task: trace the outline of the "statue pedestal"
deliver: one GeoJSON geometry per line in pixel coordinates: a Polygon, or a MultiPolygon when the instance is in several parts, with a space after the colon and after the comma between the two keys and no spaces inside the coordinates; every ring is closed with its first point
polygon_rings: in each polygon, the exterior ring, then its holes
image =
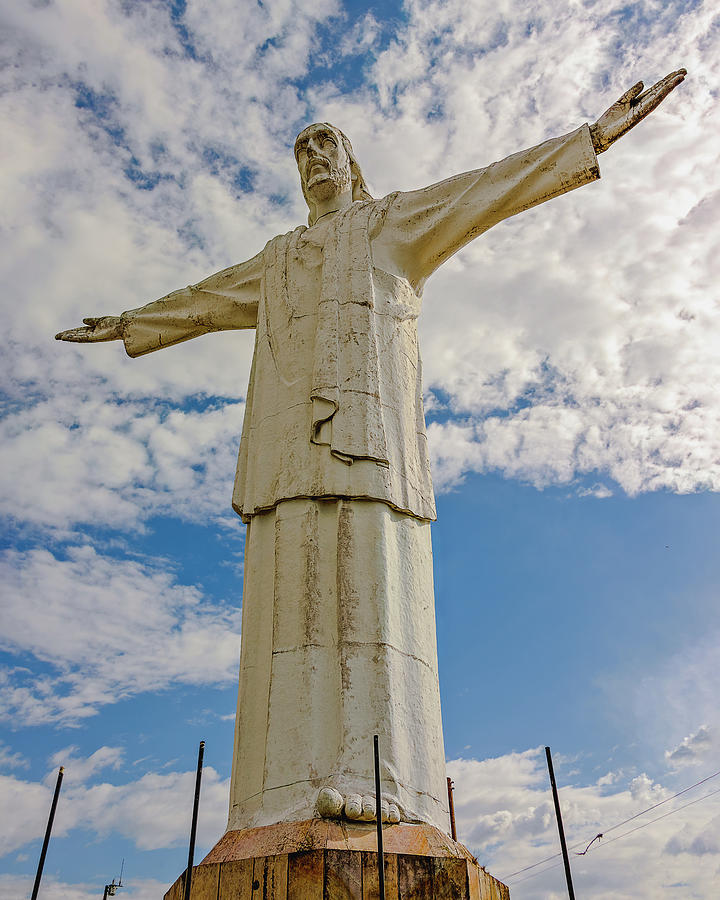
{"type": "MultiPolygon", "coordinates": [[[[228,831],[193,872],[191,900],[374,900],[379,897],[375,824],[371,823],[337,822],[323,818],[238,831],[228,831]]],[[[509,900],[509,889],[483,869],[466,848],[433,826],[401,824],[383,826],[386,900],[509,900]]],[[[184,873],[165,894],[165,900],[183,900],[184,873]]]]}

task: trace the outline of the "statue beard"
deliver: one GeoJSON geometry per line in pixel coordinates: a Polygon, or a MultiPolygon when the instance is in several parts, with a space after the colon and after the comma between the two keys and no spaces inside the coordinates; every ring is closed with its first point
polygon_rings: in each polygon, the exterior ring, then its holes
{"type": "Polygon", "coordinates": [[[341,169],[329,163],[329,169],[324,172],[324,177],[316,181],[306,188],[305,194],[317,201],[325,201],[350,189],[352,185],[351,175],[348,169],[341,169]]]}

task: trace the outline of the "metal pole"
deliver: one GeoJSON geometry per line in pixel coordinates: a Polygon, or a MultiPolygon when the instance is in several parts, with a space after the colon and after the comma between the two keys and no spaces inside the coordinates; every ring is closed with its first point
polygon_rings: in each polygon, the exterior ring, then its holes
{"type": "Polygon", "coordinates": [[[383,845],[382,814],[381,784],[380,779],[379,750],[379,742],[378,735],[374,735],[374,759],[376,803],[377,839],[378,866],[379,884],[379,900],[385,900],[384,857],[383,845]]]}
{"type": "Polygon", "coordinates": [[[199,747],[196,779],[194,800],[188,857],[184,893],[184,900],[190,900],[192,878],[198,813],[203,761],[205,741],[201,741],[199,747]]]}
{"type": "Polygon", "coordinates": [[[64,767],[60,767],[59,770],[44,840],[39,861],[32,893],[31,900],[37,900],[45,859],[48,847],[60,791],[64,772],[64,767]]]}
{"type": "Polygon", "coordinates": [[[452,779],[448,776],[447,782],[449,810],[451,829],[451,836],[453,841],[457,841],[457,835],[454,805],[453,790],[453,784],[452,779]]]}
{"type": "Polygon", "coordinates": [[[551,755],[550,748],[546,746],[545,748],[548,767],[555,808],[564,865],[569,896],[570,900],[575,900],[575,896],[572,881],[569,859],[562,820],[557,789],[551,755]]]}

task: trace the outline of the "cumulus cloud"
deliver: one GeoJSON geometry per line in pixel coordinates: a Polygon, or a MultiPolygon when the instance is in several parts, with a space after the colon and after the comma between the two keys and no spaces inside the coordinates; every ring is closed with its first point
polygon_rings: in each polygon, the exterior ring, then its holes
{"type": "Polygon", "coordinates": [[[29,762],[18,752],[13,752],[11,748],[7,746],[4,742],[0,741],[0,769],[7,770],[17,768],[29,768],[29,762]]]}
{"type": "Polygon", "coordinates": [[[57,397],[11,412],[0,425],[4,439],[0,455],[6,476],[0,491],[0,503],[6,515],[20,523],[51,527],[62,533],[81,523],[127,529],[141,525],[148,516],[160,514],[206,522],[231,517],[229,498],[232,489],[244,404],[227,402],[195,411],[139,402],[119,402],[117,398],[57,397]]]}
{"type": "Polygon", "coordinates": [[[340,46],[340,50],[343,55],[364,55],[375,46],[383,26],[378,21],[371,10],[359,19],[350,30],[345,33],[340,46]]]}
{"type": "Polygon", "coordinates": [[[66,769],[63,783],[67,787],[68,783],[83,783],[100,771],[107,768],[116,769],[120,767],[124,754],[123,748],[103,746],[87,757],[78,756],[78,747],[73,745],[59,750],[50,757],[50,763],[54,768],[62,765],[66,769]]]}
{"type": "MultiPolygon", "coordinates": [[[[182,417],[186,397],[231,399],[232,432],[217,434],[228,461],[236,448],[252,343],[250,334],[215,335],[133,362],[116,346],[81,348],[54,345],[50,335],[87,315],[131,308],[255,253],[266,239],[305,218],[289,143],[307,118],[336,120],[350,135],[376,193],[415,186],[485,163],[590,119],[640,75],[653,79],[682,60],[690,77],[653,117],[601,158],[603,181],[499,226],[448,264],[427,286],[422,336],[428,392],[444,397],[444,417],[432,416],[431,443],[438,489],[451,489],[470,471],[495,471],[542,486],[598,472],[627,491],[716,489],[720,483],[716,352],[718,259],[714,221],[720,196],[717,142],[706,139],[718,122],[711,88],[720,58],[710,5],[601,3],[559,10],[548,1],[530,5],[411,2],[387,47],[366,59],[365,82],[350,94],[318,68],[312,86],[298,87],[297,80],[327,59],[317,54],[316,28],[341,19],[338,3],[261,5],[236,16],[232,4],[189,4],[181,22],[160,5],[102,3],[89,16],[68,2],[9,9],[10,51],[22,64],[8,70],[0,110],[15,138],[2,183],[8,227],[3,239],[6,312],[6,388],[25,414],[14,408],[5,471],[12,473],[7,504],[18,518],[55,523],[80,487],[88,517],[129,528],[147,511],[201,508],[194,501],[205,493],[216,508],[228,508],[230,463],[210,490],[168,504],[163,459],[127,436],[142,415],[157,423],[156,399],[182,417]],[[107,406],[117,420],[113,430],[89,440],[85,428],[107,406]],[[631,51],[627,46],[627,16],[636,24],[631,51]],[[140,487],[131,498],[119,486],[133,481],[140,487]],[[88,485],[73,476],[72,468],[87,473],[88,485]],[[55,452],[39,458],[45,441],[55,452]]],[[[380,25],[370,13],[346,32],[341,55],[374,46],[380,25]]]]}
{"type": "MultiPolygon", "coordinates": [[[[59,881],[50,874],[43,878],[42,886],[43,896],[53,900],[90,900],[97,897],[97,888],[89,885],[71,884],[64,883],[59,881]]],[[[33,877],[27,876],[2,874],[0,878],[0,899],[5,900],[15,900],[30,897],[34,882],[33,877]]]]}
{"type": "Polygon", "coordinates": [[[13,716],[27,725],[53,722],[74,723],[94,714],[101,706],[141,692],[162,690],[173,684],[226,684],[236,679],[239,645],[240,611],[208,601],[197,587],[179,584],[161,561],[145,562],[103,556],[87,545],[70,547],[62,559],[47,550],[7,551],[0,561],[6,600],[2,648],[14,654],[29,653],[50,668],[42,675],[18,666],[6,672],[0,687],[0,708],[4,717],[13,716]]]}
{"type": "MultiPolygon", "coordinates": [[[[95,900],[104,890],[103,883],[89,884],[70,884],[60,880],[50,872],[43,875],[42,888],[43,899],[51,900],[95,900]]],[[[167,892],[168,884],[151,879],[129,879],[123,876],[123,896],[135,900],[156,900],[167,892]]],[[[30,897],[34,881],[32,876],[0,875],[0,900],[16,900],[30,897]]]]}
{"type": "MultiPolygon", "coordinates": [[[[60,0],[51,4],[11,4],[6,8],[0,113],[8,139],[0,172],[3,324],[2,510],[17,526],[41,535],[41,546],[4,555],[2,574],[9,598],[5,647],[19,662],[2,676],[3,706],[30,723],[75,723],[117,698],[178,683],[226,683],[235,679],[239,618],[176,580],[167,561],[117,559],[77,534],[84,524],[137,533],[153,514],[207,520],[227,511],[253,340],[251,333],[214,334],[139,360],[128,360],[119,344],[77,348],[54,343],[51,335],[87,316],[130,309],[256,253],[268,238],[293,227],[306,217],[290,148],[296,132],[309,120],[333,120],[349,134],[376,196],[479,166],[590,120],[640,77],[651,80],[684,63],[691,75],[661,109],[600,160],[603,180],[499,226],[451,260],[427,287],[421,328],[435,481],[439,490],[451,490],[469,472],[495,471],[540,486],[588,479],[591,493],[716,490],[720,484],[718,322],[720,171],[716,86],[720,72],[720,37],[712,3],[602,1],[585,4],[408,0],[391,39],[370,13],[338,42],[321,36],[344,12],[335,0],[254,4],[193,0],[181,15],[160,3],[60,0]],[[337,61],[363,59],[362,82],[346,92],[337,61]],[[34,678],[24,666],[28,654],[40,661],[34,678]],[[101,641],[108,655],[90,652],[101,641]]],[[[492,760],[453,762],[462,832],[499,875],[555,852],[552,816],[538,750],[492,760]]],[[[682,882],[709,896],[718,824],[703,802],[687,821],[675,816],[577,862],[584,896],[656,897],[682,882]]],[[[709,759],[717,740],[715,635],[639,682],[636,716],[655,730],[673,768],[709,759]]],[[[113,804],[122,833],[151,845],[159,816],[172,826],[172,789],[188,790],[188,773],[126,785],[97,785],[121,758],[105,747],[100,756],[71,753],[82,776],[67,829],[82,818],[102,829],[101,803],[113,804]],[[157,800],[144,817],[140,794],[157,800]]],[[[611,772],[590,786],[563,788],[569,826],[584,838],[672,791],[658,782],[611,772]]],[[[40,834],[49,804],[49,785],[6,776],[7,803],[19,805],[8,842],[16,847],[40,834]]],[[[554,872],[513,887],[516,898],[563,896],[554,872]]],[[[84,899],[96,890],[47,880],[47,895],[84,899]]],[[[212,840],[222,827],[226,797],[220,779],[212,840]]],[[[4,875],[0,896],[20,896],[22,884],[4,875]]],[[[163,891],[149,882],[133,888],[142,899],[163,891]]],[[[22,769],[23,758],[8,750],[4,765],[22,769]]]]}
{"type": "MultiPolygon", "coordinates": [[[[362,137],[353,139],[370,178],[381,172],[380,192],[398,185],[409,187],[492,160],[541,138],[566,131],[595,114],[639,76],[659,77],[658,60],[686,59],[692,75],[676,95],[641,128],[600,159],[603,181],[497,227],[465,250],[432,279],[426,291],[423,332],[426,379],[431,397],[438,389],[446,399],[445,417],[430,430],[436,481],[441,490],[453,486],[469,471],[498,471],[541,487],[600,471],[630,493],[664,488],[684,493],[720,485],[715,347],[718,342],[716,233],[705,224],[717,199],[717,148],[705,139],[718,115],[707,78],[716,63],[704,55],[717,40],[711,8],[701,4],[690,12],[676,5],[623,7],[610,3],[562,10],[542,4],[472,7],[460,3],[409,3],[410,22],[374,67],[381,105],[368,117],[359,103],[352,112],[362,137]],[[641,23],[628,60],[617,56],[627,15],[641,23]],[[397,142],[413,148],[412,157],[392,151],[397,142]],[[392,116],[392,129],[383,131],[383,117],[392,116]]],[[[349,110],[346,96],[336,96],[330,116],[349,110]]]]}
{"type": "Polygon", "coordinates": [[[713,745],[712,730],[703,724],[696,732],[683,738],[679,745],[672,749],[665,752],[665,757],[668,762],[676,766],[684,766],[697,763],[699,758],[704,758],[713,745]]]}
{"type": "MultiPolygon", "coordinates": [[[[716,764],[720,753],[720,717],[717,706],[718,674],[720,670],[720,636],[717,628],[708,617],[703,636],[692,640],[686,639],[676,653],[658,663],[652,670],[639,673],[633,677],[633,688],[626,695],[624,706],[635,719],[636,727],[649,741],[666,748],[664,756],[667,765],[673,770],[695,772],[700,776],[718,768],[716,764]]],[[[609,696],[614,703],[623,689],[619,682],[611,687],[609,696]]]]}
{"type": "Polygon", "coordinates": [[[52,789],[38,782],[27,781],[8,775],[0,775],[0,792],[2,796],[4,809],[13,811],[13,815],[8,817],[0,836],[0,855],[4,855],[18,849],[30,841],[44,835],[48,812],[53,794],[52,789]]]}
{"type": "Polygon", "coordinates": [[[708,821],[702,829],[690,827],[685,827],[677,834],[672,836],[668,841],[665,848],[666,852],[676,857],[682,854],[698,857],[711,856],[717,862],[720,852],[720,840],[717,835],[720,827],[720,815],[708,821]]]}
{"type": "MultiPolygon", "coordinates": [[[[63,783],[62,802],[58,804],[53,830],[53,840],[64,838],[77,828],[89,828],[102,839],[113,833],[128,839],[141,851],[173,847],[187,840],[195,779],[195,771],[158,773],[148,772],[136,781],[114,784],[94,777],[101,768],[96,761],[117,756],[117,748],[101,747],[87,759],[74,755],[67,758],[66,778],[63,783]]],[[[0,855],[10,854],[44,834],[48,811],[54,788],[54,772],[43,783],[6,776],[0,776],[0,796],[4,809],[13,809],[14,815],[0,836],[0,855]]],[[[198,846],[210,847],[222,833],[226,822],[229,781],[220,777],[212,766],[203,768],[202,801],[198,822],[198,846]]]]}
{"type": "MultiPolygon", "coordinates": [[[[616,772],[607,772],[591,784],[568,783],[564,765],[558,757],[557,768],[561,800],[576,889],[589,898],[654,898],[680,884],[692,884],[697,896],[711,896],[719,862],[717,827],[720,816],[720,801],[717,796],[680,810],[688,797],[670,800],[674,792],[643,774],[629,780],[616,772]],[[651,806],[669,800],[666,804],[619,827],[613,827],[651,806]],[[605,835],[583,856],[577,856],[600,831],[605,835]],[[650,821],[671,812],[658,822],[650,821]]],[[[564,884],[554,814],[542,747],[486,760],[458,759],[447,762],[456,786],[456,812],[460,839],[476,853],[481,864],[510,883],[513,897],[519,900],[545,900],[564,896],[564,884]]],[[[185,840],[194,773],[149,774],[136,781],[119,785],[96,781],[98,769],[90,758],[73,760],[87,776],[67,786],[56,824],[57,838],[70,835],[76,827],[90,827],[103,837],[112,832],[128,837],[140,850],[176,846],[185,840]]],[[[0,796],[17,811],[12,833],[6,837],[2,852],[12,852],[40,836],[52,788],[43,784],[8,778],[0,780],[0,796]]],[[[225,822],[228,784],[211,768],[205,768],[199,837],[200,846],[210,846],[220,833],[225,822]]],[[[21,896],[25,881],[7,876],[0,883],[0,896],[21,896]]],[[[144,900],[157,884],[130,881],[128,895],[144,900]]],[[[64,896],[85,900],[90,886],[66,884],[64,896]]],[[[98,748],[93,758],[111,758],[115,748],[98,748]]],[[[61,890],[50,881],[48,891],[61,890]]]]}
{"type": "MultiPolygon", "coordinates": [[[[556,763],[561,806],[576,890],[586,897],[650,898],[661,896],[674,883],[692,884],[697,896],[711,896],[720,861],[716,836],[720,794],[683,809],[689,798],[696,801],[712,791],[701,788],[676,800],[669,800],[676,792],[642,774],[629,779],[616,772],[607,772],[590,784],[567,783],[570,776],[556,763]],[[598,833],[604,834],[584,855],[578,856],[598,833]],[[624,824],[630,818],[659,803],[663,805],[624,824]],[[673,856],[672,863],[661,863],[665,851],[673,856]]],[[[485,760],[457,759],[448,762],[448,770],[456,784],[455,798],[459,837],[496,876],[506,879],[514,899],[537,900],[564,896],[564,879],[552,799],[542,748],[485,760]]]]}

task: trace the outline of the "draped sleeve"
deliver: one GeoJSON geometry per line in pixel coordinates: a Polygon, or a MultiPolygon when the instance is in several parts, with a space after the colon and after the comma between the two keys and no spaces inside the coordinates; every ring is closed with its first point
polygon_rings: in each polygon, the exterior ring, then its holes
{"type": "Polygon", "coordinates": [[[133,358],[210,332],[233,329],[252,328],[257,324],[258,306],[263,268],[264,250],[251,259],[214,274],[196,284],[173,292],[144,306],[122,313],[123,336],[126,352],[133,358]]]}
{"type": "Polygon", "coordinates": [[[382,231],[372,243],[376,264],[382,267],[385,260],[419,291],[431,273],[467,243],[502,220],[599,178],[600,174],[587,123],[570,134],[547,141],[527,150],[512,155],[487,167],[458,175],[419,190],[392,194],[382,231]]]}

